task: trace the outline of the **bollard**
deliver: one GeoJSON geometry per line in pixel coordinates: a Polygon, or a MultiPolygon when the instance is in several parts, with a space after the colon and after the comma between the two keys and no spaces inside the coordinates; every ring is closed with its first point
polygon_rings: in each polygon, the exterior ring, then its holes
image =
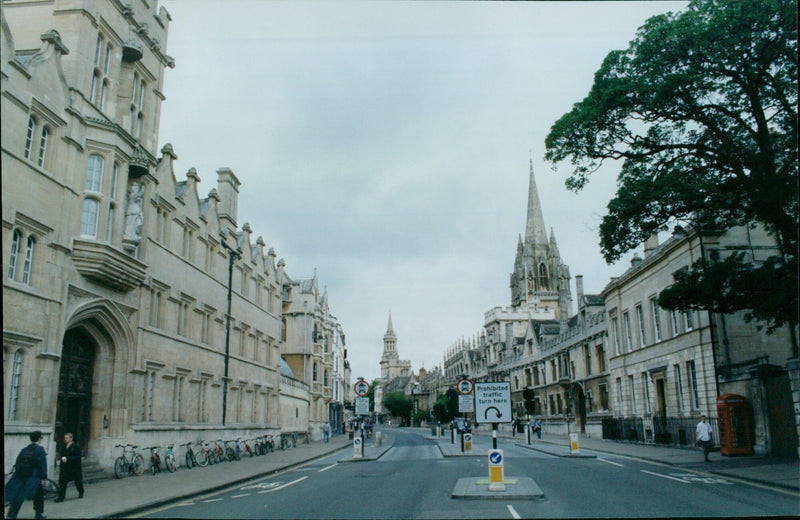
{"type": "Polygon", "coordinates": [[[579,453],[579,449],[578,434],[574,433],[570,433],[570,453],[573,454],[577,454],[579,453]]]}
{"type": "Polygon", "coordinates": [[[504,477],[503,456],[503,450],[491,449],[488,454],[489,466],[489,491],[505,491],[504,477]]]}
{"type": "Polygon", "coordinates": [[[529,446],[531,443],[531,436],[532,438],[531,431],[531,426],[529,422],[525,430],[526,434],[526,442],[529,446]]]}
{"type": "Polygon", "coordinates": [[[382,444],[382,433],[380,432],[376,432],[375,435],[375,446],[376,446],[380,447],[382,444]]]}
{"type": "Polygon", "coordinates": [[[355,437],[353,442],[354,452],[353,458],[363,458],[363,449],[362,438],[360,437],[355,437]]]}
{"type": "Polygon", "coordinates": [[[462,450],[466,453],[472,453],[472,434],[470,433],[465,433],[463,434],[464,444],[464,450],[462,450]]]}

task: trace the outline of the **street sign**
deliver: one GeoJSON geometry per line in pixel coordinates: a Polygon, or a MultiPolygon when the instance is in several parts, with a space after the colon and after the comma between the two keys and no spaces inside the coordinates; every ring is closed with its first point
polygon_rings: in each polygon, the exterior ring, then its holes
{"type": "Polygon", "coordinates": [[[513,419],[512,414],[510,382],[496,382],[492,383],[475,383],[475,415],[476,423],[510,423],[513,419]]]}
{"type": "Polygon", "coordinates": [[[469,394],[470,395],[459,395],[458,409],[459,413],[474,412],[474,404],[473,395],[469,394]]]}
{"type": "Polygon", "coordinates": [[[358,380],[354,385],[354,391],[357,396],[364,397],[368,395],[370,390],[370,386],[368,382],[363,380],[358,380]]]}
{"type": "Polygon", "coordinates": [[[457,386],[457,391],[462,395],[471,395],[473,392],[474,384],[471,380],[467,379],[463,379],[458,381],[457,386]]]}
{"type": "Polygon", "coordinates": [[[355,397],[355,415],[370,415],[369,406],[369,397],[355,397]]]}
{"type": "Polygon", "coordinates": [[[490,474],[489,485],[489,491],[505,491],[504,476],[503,450],[499,450],[493,449],[488,451],[489,469],[490,474]]]}

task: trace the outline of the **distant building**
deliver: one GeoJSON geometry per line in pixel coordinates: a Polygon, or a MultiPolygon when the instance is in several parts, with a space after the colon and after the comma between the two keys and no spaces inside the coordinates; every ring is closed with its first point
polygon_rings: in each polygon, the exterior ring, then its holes
{"type": "Polygon", "coordinates": [[[381,368],[381,379],[385,384],[397,377],[406,377],[411,375],[411,364],[409,360],[400,360],[397,348],[397,337],[393,329],[391,313],[389,315],[387,330],[384,336],[384,348],[380,362],[381,368]]]}

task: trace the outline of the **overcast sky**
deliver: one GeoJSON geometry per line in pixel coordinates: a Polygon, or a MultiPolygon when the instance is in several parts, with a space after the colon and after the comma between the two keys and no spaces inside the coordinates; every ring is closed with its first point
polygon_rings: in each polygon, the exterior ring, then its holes
{"type": "Polygon", "coordinates": [[[543,159],[545,138],[554,122],[587,94],[603,58],[612,50],[624,48],[649,16],[682,9],[686,2],[302,2],[161,0],[172,16],[166,52],[177,61],[166,73],[159,143],[172,143],[179,158],[176,164],[178,181],[191,166],[198,169],[201,197],[216,186],[216,169],[229,166],[241,181],[238,223],[248,223],[287,264],[287,273],[294,279],[311,278],[316,267],[321,288],[327,287],[331,311],[343,325],[353,377],[379,378],[383,338],[391,310],[400,358],[411,360],[413,370],[441,365],[446,347],[481,330],[485,310],[510,304],[509,280],[519,235],[524,234],[530,159],[535,172],[546,228],[554,230],[562,259],[570,268],[575,299],[574,275],[583,274],[585,293],[599,293],[612,276],[619,276],[629,265],[629,257],[607,266],[600,253],[597,226],[614,191],[619,164],[608,165],[578,195],[564,188],[568,163],[554,171],[543,159]]]}

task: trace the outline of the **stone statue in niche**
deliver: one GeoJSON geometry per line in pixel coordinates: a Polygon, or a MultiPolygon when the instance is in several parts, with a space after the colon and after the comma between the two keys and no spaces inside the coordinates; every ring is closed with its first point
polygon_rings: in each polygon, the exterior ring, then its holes
{"type": "Polygon", "coordinates": [[[141,230],[143,223],[143,212],[144,184],[136,181],[130,183],[128,190],[128,198],[125,212],[124,233],[124,239],[127,241],[133,241],[138,242],[141,238],[141,230]]]}

